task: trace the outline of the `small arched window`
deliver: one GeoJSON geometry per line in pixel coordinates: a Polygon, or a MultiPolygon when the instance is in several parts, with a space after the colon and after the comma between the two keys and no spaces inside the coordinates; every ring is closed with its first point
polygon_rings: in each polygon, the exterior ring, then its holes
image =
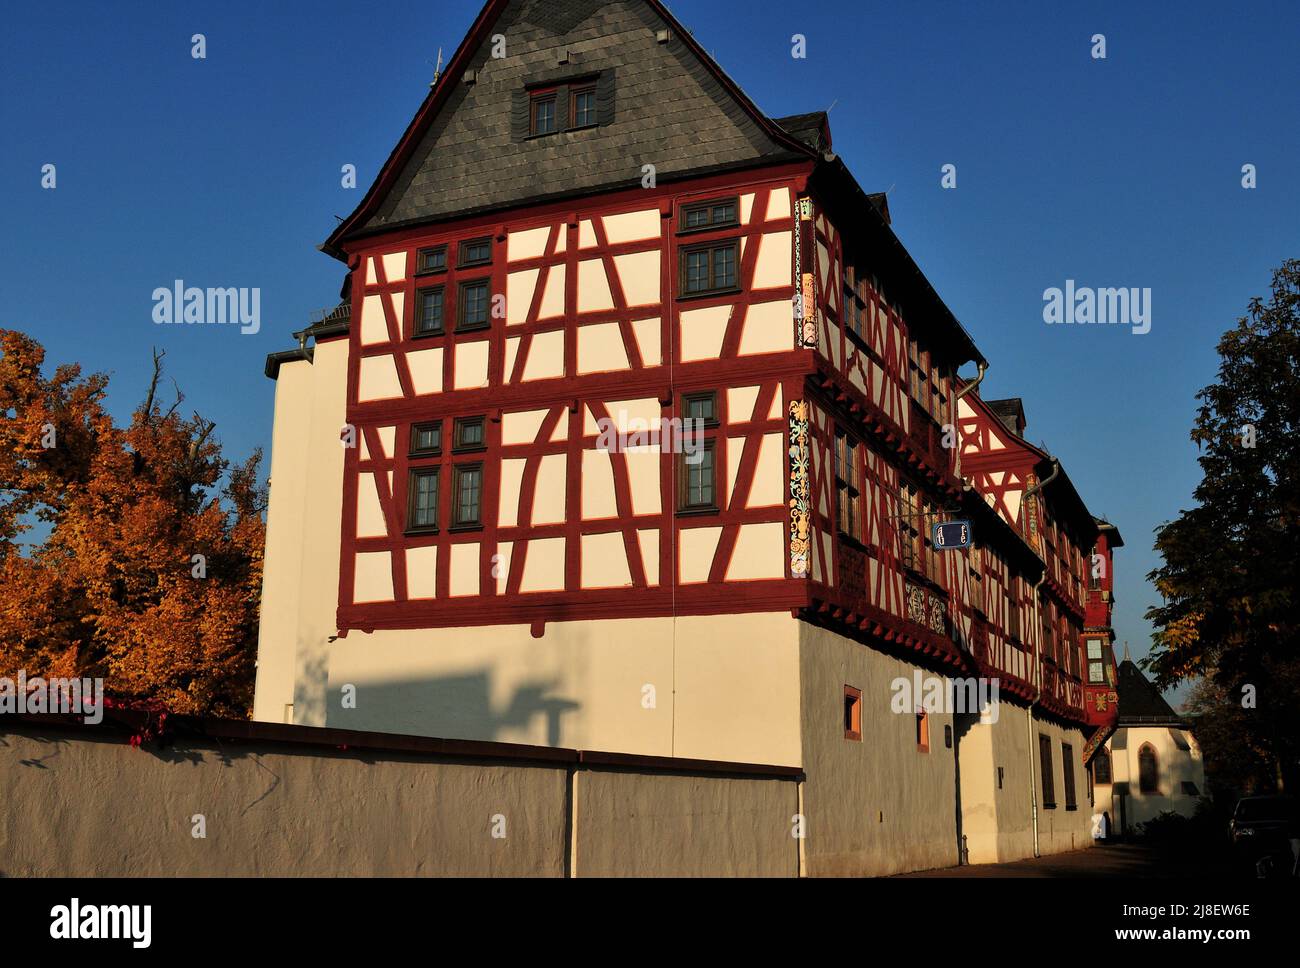
{"type": "Polygon", "coordinates": [[[1108,750],[1103,746],[1097,753],[1093,761],[1093,776],[1095,784],[1108,784],[1112,783],[1111,772],[1111,758],[1108,750]]]}
{"type": "Polygon", "coordinates": [[[1141,793],[1148,794],[1154,794],[1159,792],[1158,767],[1156,752],[1153,746],[1148,743],[1141,747],[1138,754],[1139,776],[1139,788],[1141,793]]]}

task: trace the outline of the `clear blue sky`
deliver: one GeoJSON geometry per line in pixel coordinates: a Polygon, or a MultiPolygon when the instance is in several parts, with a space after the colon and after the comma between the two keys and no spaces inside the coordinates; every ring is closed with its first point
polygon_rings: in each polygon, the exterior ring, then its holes
{"type": "MultiPolygon", "coordinates": [[[[676,0],[671,8],[765,111],[775,116],[830,107],[835,144],[867,191],[888,190],[896,231],[991,362],[985,395],[1024,398],[1030,438],[1058,455],[1092,509],[1120,526],[1128,545],[1119,555],[1118,631],[1139,657],[1147,649],[1152,529],[1187,505],[1200,473],[1188,435],[1197,390],[1215,376],[1215,339],[1267,285],[1271,268],[1300,252],[1300,6],[1295,3],[909,3],[676,0]],[[1081,285],[1151,287],[1153,323],[1145,337],[1119,327],[1049,327],[1042,322],[1042,291],[1071,277],[1081,285]],[[957,165],[957,189],[940,188],[940,167],[957,165]],[[1241,188],[1241,166],[1257,165],[1258,188],[1241,188]],[[1106,36],[1107,59],[1089,56],[1093,33],[1106,36]],[[807,37],[807,59],[789,56],[794,33],[807,37]]],[[[30,332],[46,343],[50,362],[74,361],[112,373],[110,405],[125,418],[145,390],[152,346],[161,346],[190,406],[213,418],[232,457],[269,444],[274,385],[261,374],[265,353],[292,345],[289,333],[336,299],[343,267],[314,249],[357,202],[426,93],[439,45],[450,55],[479,9],[478,2],[70,3],[11,3],[0,39],[0,213],[0,325],[30,332]],[[178,277],[194,285],[261,287],[263,326],[255,337],[232,328],[155,326],[150,293],[178,277]],[[359,188],[341,188],[340,166],[357,165],[359,188]],[[41,190],[40,169],[55,163],[59,187],[41,190]],[[207,59],[192,59],[189,38],[206,34],[207,59]]]]}

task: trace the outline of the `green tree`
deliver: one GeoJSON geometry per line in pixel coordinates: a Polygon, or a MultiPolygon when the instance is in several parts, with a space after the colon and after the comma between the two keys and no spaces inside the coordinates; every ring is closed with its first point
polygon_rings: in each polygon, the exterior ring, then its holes
{"type": "Polygon", "coordinates": [[[1198,505],[1157,529],[1155,546],[1164,563],[1149,574],[1164,602],[1146,613],[1155,626],[1153,649],[1145,663],[1162,689],[1195,676],[1211,679],[1232,701],[1245,704],[1243,745],[1266,756],[1280,787],[1300,788],[1300,656],[1297,649],[1297,564],[1300,560],[1300,291],[1300,260],[1289,260],[1274,272],[1270,300],[1252,299],[1246,315],[1219,340],[1219,379],[1196,395],[1200,405],[1191,434],[1199,449],[1203,479],[1194,493],[1198,505]]]}

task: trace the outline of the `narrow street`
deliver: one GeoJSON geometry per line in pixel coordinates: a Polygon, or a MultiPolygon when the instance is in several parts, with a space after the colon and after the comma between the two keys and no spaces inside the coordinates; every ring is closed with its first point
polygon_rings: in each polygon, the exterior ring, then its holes
{"type": "Polygon", "coordinates": [[[1188,851],[1165,851],[1134,844],[1111,844],[1043,857],[996,864],[984,864],[947,868],[897,875],[906,878],[961,877],[986,878],[1165,878],[1210,877],[1238,879],[1244,876],[1242,871],[1233,867],[1226,857],[1219,855],[1209,857],[1188,851]]]}

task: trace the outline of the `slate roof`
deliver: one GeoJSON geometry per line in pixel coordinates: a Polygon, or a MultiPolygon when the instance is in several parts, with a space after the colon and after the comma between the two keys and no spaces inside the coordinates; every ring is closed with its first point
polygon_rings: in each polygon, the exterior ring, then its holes
{"type": "Polygon", "coordinates": [[[1181,719],[1132,659],[1125,658],[1117,668],[1117,689],[1120,713],[1119,725],[1165,725],[1181,723],[1181,719]]]}
{"type": "Polygon", "coordinates": [[[399,227],[641,184],[645,165],[653,165],[659,181],[718,170],[815,157],[815,148],[768,120],[656,0],[491,0],[428,97],[374,187],[322,248],[334,255],[341,240],[399,227]],[[528,138],[526,88],[558,84],[598,74],[599,126],[528,138]],[[506,37],[506,57],[491,57],[495,35],[506,37]],[[656,35],[665,28],[670,39],[662,44],[656,35]]]}
{"type": "Polygon", "coordinates": [[[1026,424],[1024,408],[1021,398],[1007,398],[996,400],[985,400],[986,405],[1003,424],[1007,429],[1018,436],[1023,436],[1023,431],[1026,424]]]}
{"type": "Polygon", "coordinates": [[[818,111],[773,119],[776,124],[817,151],[830,150],[831,143],[827,111],[818,111]]]}

